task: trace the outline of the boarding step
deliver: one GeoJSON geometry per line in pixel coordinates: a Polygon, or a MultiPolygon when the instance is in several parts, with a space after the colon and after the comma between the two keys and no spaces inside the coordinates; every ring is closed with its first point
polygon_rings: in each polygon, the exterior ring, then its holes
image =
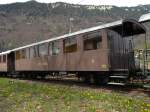
{"type": "Polygon", "coordinates": [[[121,83],[113,82],[109,82],[108,85],[118,85],[125,86],[127,84],[125,83],[121,83]]]}
{"type": "Polygon", "coordinates": [[[128,73],[112,73],[112,75],[119,75],[124,76],[128,76],[128,73]]]}
{"type": "Polygon", "coordinates": [[[109,77],[112,78],[121,78],[125,79],[129,77],[126,75],[126,76],[114,75],[109,77]]]}
{"type": "Polygon", "coordinates": [[[109,76],[109,80],[108,84],[111,85],[119,85],[123,86],[127,84],[128,76],[128,74],[115,74],[117,73],[113,74],[109,76]]]}

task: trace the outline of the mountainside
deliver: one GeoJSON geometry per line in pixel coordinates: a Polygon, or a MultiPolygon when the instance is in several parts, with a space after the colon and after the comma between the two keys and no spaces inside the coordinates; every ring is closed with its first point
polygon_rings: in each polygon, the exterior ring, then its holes
{"type": "Polygon", "coordinates": [[[55,36],[61,35],[69,32],[69,27],[71,26],[72,31],[75,31],[93,26],[117,20],[123,18],[138,18],[143,14],[150,12],[150,5],[143,5],[135,7],[120,7],[105,5],[100,6],[86,5],[69,4],[60,2],[47,4],[45,3],[39,3],[33,0],[28,2],[22,3],[17,3],[2,5],[0,5],[0,45],[1,51],[4,50],[9,49],[27,44],[38,41],[54,37],[55,36]]]}

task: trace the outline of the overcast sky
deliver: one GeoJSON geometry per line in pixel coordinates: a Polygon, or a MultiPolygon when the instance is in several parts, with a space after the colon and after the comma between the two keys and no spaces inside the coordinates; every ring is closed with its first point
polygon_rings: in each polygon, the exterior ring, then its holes
{"type": "MultiPolygon", "coordinates": [[[[109,5],[124,6],[135,6],[143,4],[150,4],[150,0],[37,0],[35,1],[48,3],[55,2],[61,2],[59,1],[63,2],[72,3],[77,4],[77,3],[81,4],[92,5],[109,5]]],[[[0,4],[12,3],[17,2],[24,2],[29,0],[0,0],[0,4]]]]}

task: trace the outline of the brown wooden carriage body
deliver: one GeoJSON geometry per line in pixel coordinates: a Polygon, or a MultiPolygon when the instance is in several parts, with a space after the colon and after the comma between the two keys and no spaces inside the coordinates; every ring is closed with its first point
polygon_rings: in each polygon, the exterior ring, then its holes
{"type": "MultiPolygon", "coordinates": [[[[130,68],[134,68],[134,61],[131,61],[128,59],[134,60],[134,55],[129,51],[133,49],[130,40],[121,37],[124,36],[130,36],[136,34],[141,34],[146,32],[141,25],[135,21],[131,20],[127,20],[125,21],[118,21],[114,23],[81,31],[66,35],[52,39],[29,45],[5,52],[6,60],[0,64],[0,71],[27,73],[29,74],[32,73],[49,74],[55,72],[72,72],[77,73],[81,75],[80,72],[87,76],[87,72],[92,73],[95,75],[103,75],[109,76],[113,72],[119,71],[120,72],[128,72],[130,68]],[[132,32],[131,32],[128,28],[132,28],[132,32]],[[121,31],[124,30],[124,32],[121,31]]],[[[3,54],[0,55],[3,56],[3,54]]]]}

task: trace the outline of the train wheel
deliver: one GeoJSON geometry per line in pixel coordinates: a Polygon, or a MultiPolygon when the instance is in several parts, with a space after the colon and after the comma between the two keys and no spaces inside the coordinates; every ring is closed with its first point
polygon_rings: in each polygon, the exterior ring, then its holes
{"type": "Polygon", "coordinates": [[[90,75],[89,78],[89,82],[90,84],[94,84],[95,80],[94,82],[94,75],[90,75]]]}
{"type": "Polygon", "coordinates": [[[94,82],[95,84],[99,84],[100,82],[100,80],[98,76],[94,76],[94,82]]]}
{"type": "Polygon", "coordinates": [[[45,74],[42,74],[38,75],[40,79],[45,79],[46,75],[45,74]]]}
{"type": "Polygon", "coordinates": [[[28,79],[32,79],[31,78],[30,74],[26,74],[26,78],[28,79]]]}
{"type": "Polygon", "coordinates": [[[85,75],[81,77],[82,81],[89,84],[93,84],[94,82],[94,75],[85,75]]]}
{"type": "Polygon", "coordinates": [[[37,75],[33,74],[31,74],[31,78],[33,79],[37,79],[37,75]]]}
{"type": "Polygon", "coordinates": [[[85,75],[81,77],[81,79],[84,83],[88,83],[89,81],[89,80],[85,75]]]}
{"type": "Polygon", "coordinates": [[[106,85],[108,83],[109,79],[107,76],[94,76],[94,80],[95,84],[106,85]]]}
{"type": "Polygon", "coordinates": [[[26,78],[26,74],[22,73],[19,75],[20,78],[25,79],[26,78]]]}
{"type": "Polygon", "coordinates": [[[109,78],[107,77],[103,77],[101,80],[101,84],[106,85],[107,85],[108,81],[109,83],[109,78]]]}
{"type": "Polygon", "coordinates": [[[0,77],[4,77],[4,76],[3,72],[0,76],[0,77]]]}

